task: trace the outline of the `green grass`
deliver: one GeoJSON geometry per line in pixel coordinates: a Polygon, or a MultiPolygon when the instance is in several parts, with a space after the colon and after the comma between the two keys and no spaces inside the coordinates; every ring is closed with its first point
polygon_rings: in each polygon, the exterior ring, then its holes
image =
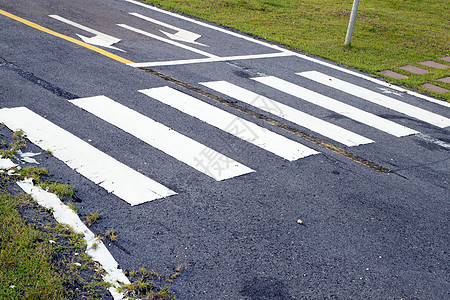
{"type": "MultiPolygon", "coordinates": [[[[26,146],[26,142],[23,131],[20,130],[13,133],[12,137],[13,141],[9,144],[9,149],[0,149],[0,155],[4,158],[13,158],[15,153],[20,149],[24,148],[26,146]]],[[[6,144],[3,140],[0,145],[1,148],[5,148],[6,144]]]]}
{"type": "Polygon", "coordinates": [[[43,181],[45,182],[40,182],[38,185],[43,189],[55,194],[61,199],[68,198],[72,198],[74,194],[74,187],[71,187],[67,185],[58,183],[57,182],[53,182],[43,181]]]}
{"type": "Polygon", "coordinates": [[[97,213],[88,214],[90,215],[86,216],[85,222],[89,227],[96,223],[97,223],[100,218],[100,215],[96,212],[97,213]]]}
{"type": "Polygon", "coordinates": [[[63,298],[65,288],[63,284],[66,280],[65,276],[56,273],[52,268],[50,260],[52,249],[47,237],[43,232],[35,230],[31,225],[27,225],[15,208],[22,199],[10,195],[0,191],[0,299],[59,299],[63,298]]]}
{"type": "MultiPolygon", "coordinates": [[[[164,277],[153,270],[149,271],[142,267],[139,271],[124,271],[132,283],[123,285],[120,289],[129,299],[146,299],[175,300],[176,298],[170,291],[168,286],[162,286],[161,282],[164,277]]],[[[165,281],[171,283],[172,283],[174,279],[181,275],[180,274],[182,266],[181,265],[175,269],[176,276],[172,275],[165,281]]]]}
{"type": "MultiPolygon", "coordinates": [[[[32,178],[35,184],[56,194],[61,198],[67,198],[71,199],[74,193],[74,188],[58,183],[46,181],[50,174],[44,168],[30,167],[14,168],[15,174],[10,176],[6,172],[0,173],[0,299],[74,299],[78,297],[92,299],[100,299],[107,287],[99,274],[95,274],[94,270],[99,268],[85,252],[86,244],[82,235],[74,233],[71,229],[56,222],[47,210],[39,207],[28,195],[14,196],[9,193],[7,187],[24,178],[32,178]],[[73,267],[78,259],[83,265],[78,269],[73,267]],[[75,252],[82,252],[78,256],[75,252]]],[[[0,142],[0,155],[14,159],[16,151],[27,146],[22,131],[11,133],[11,143],[0,142]]]]}
{"type": "MultiPolygon", "coordinates": [[[[420,61],[433,60],[443,63],[439,58],[450,55],[450,26],[448,21],[449,1],[435,0],[373,0],[360,2],[351,47],[343,46],[353,0],[271,0],[192,0],[188,1],[174,0],[145,0],[145,2],[168,9],[186,13],[193,16],[237,29],[305,52],[332,60],[339,63],[373,73],[386,69],[400,71],[396,67],[408,64],[417,65],[420,61]]],[[[423,92],[418,85],[428,82],[450,89],[450,85],[434,80],[443,77],[450,76],[450,68],[446,70],[436,70],[425,76],[412,76],[408,79],[398,80],[389,79],[394,83],[403,84],[423,92]]],[[[432,94],[450,101],[450,93],[439,94],[432,94]]]]}
{"type": "MultiPolygon", "coordinates": [[[[51,214],[51,210],[47,210],[41,207],[28,195],[14,196],[7,192],[16,181],[26,178],[32,178],[35,185],[54,193],[61,199],[66,201],[68,206],[77,213],[77,208],[71,201],[74,195],[74,187],[48,181],[50,175],[44,168],[30,167],[14,168],[15,174],[9,176],[7,172],[0,173],[0,299],[103,299],[110,285],[101,278],[106,272],[85,252],[87,245],[83,235],[75,233],[71,228],[56,222],[51,214]]],[[[143,268],[139,272],[139,278],[129,285],[125,285],[120,289],[131,298],[146,299],[176,299],[167,286],[161,285],[162,276],[154,271],[148,271],[143,268]],[[159,280],[156,284],[152,280],[159,280]]],[[[11,144],[0,140],[0,154],[13,160],[17,151],[26,147],[26,141],[22,131],[11,133],[11,144]]],[[[86,222],[90,227],[102,217],[96,212],[86,216],[86,222]]],[[[104,236],[98,236],[102,241],[106,236],[112,243],[118,239],[114,229],[110,229],[104,236]]],[[[181,264],[170,277],[170,283],[181,274],[181,264]]],[[[95,249],[99,244],[95,243],[91,246],[95,249]]]]}

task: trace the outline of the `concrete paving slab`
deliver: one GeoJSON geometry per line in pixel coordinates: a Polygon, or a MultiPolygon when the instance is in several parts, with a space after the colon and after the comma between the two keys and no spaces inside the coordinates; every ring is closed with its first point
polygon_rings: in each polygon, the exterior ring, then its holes
{"type": "Polygon", "coordinates": [[[439,81],[446,83],[450,83],[450,77],[443,77],[445,78],[436,79],[439,81]]]}
{"type": "Polygon", "coordinates": [[[403,66],[400,66],[399,68],[406,71],[416,74],[420,74],[419,75],[428,73],[430,71],[411,65],[407,65],[403,66]]]}
{"type": "Polygon", "coordinates": [[[445,93],[450,92],[450,90],[428,83],[424,83],[426,84],[422,84],[421,87],[425,88],[438,93],[445,93]]]}
{"type": "Polygon", "coordinates": [[[445,61],[450,62],[450,56],[446,56],[448,57],[441,57],[440,59],[445,61]]]}
{"type": "Polygon", "coordinates": [[[441,69],[445,69],[449,67],[450,66],[448,66],[444,64],[438,63],[434,61],[428,60],[430,61],[427,61],[419,62],[419,64],[434,68],[441,69]]]}
{"type": "Polygon", "coordinates": [[[384,70],[377,73],[394,78],[399,79],[404,79],[408,78],[408,76],[395,72],[391,70],[384,70]]]}

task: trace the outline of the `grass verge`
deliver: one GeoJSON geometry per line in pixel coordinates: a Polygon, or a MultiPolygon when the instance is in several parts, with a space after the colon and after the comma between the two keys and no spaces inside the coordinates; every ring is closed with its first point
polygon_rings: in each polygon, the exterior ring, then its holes
{"type": "MultiPolygon", "coordinates": [[[[12,169],[13,173],[2,170],[0,174],[0,299],[101,299],[108,295],[107,288],[99,272],[95,271],[102,269],[85,253],[86,245],[82,235],[77,234],[67,227],[57,223],[54,219],[51,212],[37,205],[30,196],[23,194],[18,195],[14,187],[15,182],[26,177],[32,178],[41,187],[56,193],[62,198],[69,198],[73,196],[73,188],[58,183],[45,181],[51,175],[44,169],[31,166],[23,168],[17,167],[12,169]]],[[[17,151],[26,147],[26,140],[22,131],[12,133],[10,143],[1,142],[0,151],[1,156],[14,160],[17,151]]]]}
{"type": "Polygon", "coordinates": [[[59,299],[64,298],[65,290],[64,283],[67,279],[66,275],[60,276],[53,269],[51,265],[50,257],[53,250],[47,235],[40,231],[34,229],[30,224],[26,224],[16,209],[17,206],[23,201],[23,197],[14,197],[0,190],[0,299],[59,299]]]}
{"type": "MultiPolygon", "coordinates": [[[[33,166],[23,167],[16,166],[10,170],[0,170],[0,299],[113,299],[107,290],[111,285],[103,280],[106,271],[86,253],[87,245],[82,234],[75,233],[70,227],[57,223],[53,217],[52,210],[47,210],[41,207],[28,195],[18,193],[14,186],[17,181],[26,178],[32,178],[35,185],[55,194],[77,213],[77,207],[72,201],[75,197],[75,189],[66,185],[49,181],[51,176],[46,169],[33,166]]],[[[149,299],[175,299],[168,287],[162,283],[153,281],[156,277],[160,282],[162,277],[155,272],[142,271],[139,278],[135,278],[129,285],[125,285],[119,289],[130,298],[149,299]]],[[[27,147],[27,141],[22,131],[4,135],[5,126],[0,128],[0,136],[10,140],[10,143],[0,141],[0,156],[17,161],[16,152],[27,147]]],[[[91,226],[99,221],[100,217],[99,212],[86,215],[85,220],[87,225],[91,226]]],[[[116,231],[112,229],[106,234],[110,241],[114,243],[117,239],[116,231]]],[[[171,275],[169,283],[180,275],[181,265],[177,270],[175,278],[171,275]]]]}
{"type": "Polygon", "coordinates": [[[172,0],[144,0],[144,2],[167,9],[184,13],[244,32],[318,56],[371,73],[389,69],[402,73],[397,67],[408,64],[419,66],[432,71],[425,76],[406,73],[411,78],[398,80],[384,77],[392,83],[405,85],[450,101],[450,93],[439,94],[430,92],[420,88],[421,84],[429,82],[450,90],[450,84],[438,81],[436,79],[450,76],[450,68],[443,70],[434,69],[421,66],[418,62],[432,60],[445,64],[440,58],[450,55],[450,26],[448,21],[449,1],[435,0],[418,1],[414,0],[376,0],[360,2],[356,23],[350,47],[343,46],[353,0],[301,0],[192,0],[188,1],[172,0]]]}

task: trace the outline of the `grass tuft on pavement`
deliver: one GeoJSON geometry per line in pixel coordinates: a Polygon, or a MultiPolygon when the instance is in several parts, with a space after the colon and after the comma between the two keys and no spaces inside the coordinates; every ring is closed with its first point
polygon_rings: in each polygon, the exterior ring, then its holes
{"type": "MultiPolygon", "coordinates": [[[[382,0],[360,1],[351,47],[343,46],[351,11],[353,0],[243,0],[192,0],[188,1],[172,0],[144,0],[144,2],[167,9],[181,12],[245,32],[318,56],[349,66],[373,73],[386,69],[391,69],[400,73],[405,73],[395,68],[408,64],[419,66],[418,62],[432,60],[447,64],[439,58],[450,55],[450,25],[448,21],[449,1],[435,0],[382,0]]],[[[411,78],[398,80],[386,77],[392,83],[401,84],[424,91],[419,86],[427,81],[450,90],[450,84],[435,80],[450,75],[450,68],[443,70],[429,69],[433,71],[426,76],[407,74],[411,78]]],[[[431,93],[435,96],[450,100],[450,93],[441,94],[431,93]]]]}

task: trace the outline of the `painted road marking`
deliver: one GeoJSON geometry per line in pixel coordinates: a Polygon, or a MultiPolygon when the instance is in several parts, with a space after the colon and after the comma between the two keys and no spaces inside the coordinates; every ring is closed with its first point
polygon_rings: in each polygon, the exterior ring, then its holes
{"type": "Polygon", "coordinates": [[[450,119],[414,106],[387,96],[339,79],[327,75],[316,71],[307,71],[309,72],[296,73],[299,75],[309,79],[315,81],[333,88],[353,95],[368,101],[401,113],[441,128],[450,126],[450,119]]]}
{"type": "Polygon", "coordinates": [[[23,191],[31,196],[38,204],[47,209],[50,209],[56,221],[62,224],[68,225],[75,233],[83,235],[87,246],[86,253],[91,256],[93,260],[99,263],[102,267],[106,274],[102,276],[103,280],[111,285],[108,289],[115,300],[120,300],[126,297],[120,290],[121,284],[130,284],[129,280],[124,273],[122,269],[119,269],[119,265],[101,240],[88,228],[74,211],[68,206],[63,203],[55,194],[47,192],[41,188],[34,185],[31,178],[16,183],[23,191]]]}
{"type": "Polygon", "coordinates": [[[417,137],[428,142],[433,143],[439,146],[447,149],[450,150],[450,144],[440,140],[432,137],[428,135],[420,133],[419,133],[415,135],[417,137]]]}
{"type": "Polygon", "coordinates": [[[374,142],[374,141],[335,125],[310,115],[286,105],[263,96],[225,81],[219,81],[215,82],[199,83],[214,90],[273,114],[290,121],[305,128],[307,128],[322,135],[339,142],[347,146],[356,146],[362,144],[366,144],[374,142]]]}
{"type": "Polygon", "coordinates": [[[158,77],[178,86],[220,103],[241,112],[258,119],[266,123],[280,128],[288,132],[318,145],[342,156],[352,160],[378,172],[385,173],[390,173],[391,170],[376,163],[327,142],[303,131],[265,115],[252,110],[237,103],[228,100],[179,80],[148,68],[140,68],[140,69],[150,74],[158,77]]]}
{"type": "Polygon", "coordinates": [[[120,39],[114,37],[100,32],[72,21],[57,15],[49,15],[49,17],[53,18],[60,21],[78,28],[91,33],[95,35],[94,37],[88,37],[78,34],[77,34],[84,42],[89,44],[108,48],[124,52],[126,51],[113,46],[112,45],[117,43],[121,41],[120,39]]]}
{"type": "Polygon", "coordinates": [[[174,26],[154,19],[137,13],[130,13],[130,15],[132,15],[142,19],[173,30],[178,32],[174,34],[169,33],[162,30],[159,31],[163,33],[170,38],[176,40],[190,43],[207,47],[210,47],[208,46],[195,41],[201,37],[201,35],[194,33],[184,29],[180,28],[174,26]]]}
{"type": "Polygon", "coordinates": [[[18,108],[4,109],[0,109],[0,121],[2,122],[13,131],[23,130],[29,140],[45,151],[50,150],[54,156],[62,161],[75,171],[132,205],[135,205],[177,194],[175,192],[134,170],[94,147],[77,137],[40,116],[27,108],[23,107],[18,108]]]}
{"type": "Polygon", "coordinates": [[[219,181],[254,172],[255,171],[225,156],[210,148],[175,131],[170,128],[143,115],[104,96],[95,96],[97,97],[83,98],[70,100],[71,103],[91,113],[109,123],[114,125],[132,135],[197,170],[219,181]],[[202,153],[207,153],[213,157],[221,157],[221,161],[226,162],[220,169],[218,165],[211,168],[206,168],[200,161],[202,153]]]}
{"type": "Polygon", "coordinates": [[[318,153],[318,152],[303,145],[275,133],[248,121],[238,117],[186,94],[169,87],[161,87],[139,91],[142,93],[179,110],[224,131],[285,159],[291,161],[318,153]]]}
{"type": "Polygon", "coordinates": [[[330,110],[354,120],[398,137],[414,134],[418,132],[398,124],[375,115],[336,100],[292,83],[273,76],[266,76],[268,77],[251,78],[254,80],[299,98],[306,101],[330,110]]]}
{"type": "Polygon", "coordinates": [[[448,107],[450,107],[450,103],[445,101],[439,100],[393,85],[386,82],[336,65],[336,64],[328,62],[291,51],[287,50],[276,45],[269,44],[268,42],[263,41],[228,30],[223,28],[199,21],[168,11],[133,0],[124,0],[130,3],[164,14],[186,21],[217,31],[257,44],[294,56],[331,68],[371,82],[408,94],[418,97],[433,103],[448,107]]]}
{"type": "Polygon", "coordinates": [[[379,85],[384,86],[397,91],[414,96],[415,97],[420,98],[439,105],[447,107],[450,107],[450,103],[442,100],[435,99],[431,97],[424,95],[390,84],[386,82],[348,69],[340,67],[334,64],[317,59],[304,55],[296,53],[293,54],[300,58],[325,66],[329,68],[334,69],[371,82],[375,83],[379,85]]]}
{"type": "Polygon", "coordinates": [[[204,22],[199,21],[168,11],[136,1],[132,0],[126,0],[126,1],[145,8],[164,14],[192,23],[217,31],[243,39],[255,43],[283,52],[287,51],[279,46],[269,44],[265,42],[254,39],[253,38],[236,33],[223,28],[208,24],[204,22]]]}
{"type": "Polygon", "coordinates": [[[257,54],[253,55],[231,56],[224,57],[206,58],[183,60],[168,61],[154,62],[132,63],[128,65],[138,68],[143,67],[167,66],[182,65],[200,63],[204,63],[219,62],[241,60],[259,59],[268,58],[272,58],[281,57],[292,56],[292,54],[284,52],[279,53],[257,54]]]}
{"type": "Polygon", "coordinates": [[[67,36],[46,28],[37,24],[24,19],[9,13],[5,11],[0,9],[0,14],[15,20],[33,28],[63,39],[83,47],[87,48],[105,56],[125,64],[130,64],[134,62],[128,60],[97,47],[67,36]]]}
{"type": "Polygon", "coordinates": [[[201,50],[173,41],[156,35],[133,27],[125,24],[116,24],[119,26],[128,30],[144,35],[163,42],[167,43],[198,54],[204,55],[204,56],[213,58],[217,57],[217,56],[201,50]]]}
{"type": "MultiPolygon", "coordinates": [[[[125,0],[131,3],[165,14],[208,28],[218,31],[258,44],[280,51],[278,54],[284,53],[288,56],[294,56],[343,72],[392,89],[426,100],[433,103],[441,105],[446,107],[450,107],[450,103],[445,101],[439,100],[414,92],[405,89],[365,75],[353,71],[345,68],[340,67],[334,64],[317,59],[308,56],[284,49],[278,46],[269,44],[265,42],[249,37],[218,27],[192,19],[154,7],[132,0],[125,0]]],[[[47,33],[53,35],[94,51],[117,61],[127,64],[133,64],[133,62],[99,48],[77,40],[54,31],[19,17],[0,9],[0,14],[20,22],[34,28],[47,33]]]]}

